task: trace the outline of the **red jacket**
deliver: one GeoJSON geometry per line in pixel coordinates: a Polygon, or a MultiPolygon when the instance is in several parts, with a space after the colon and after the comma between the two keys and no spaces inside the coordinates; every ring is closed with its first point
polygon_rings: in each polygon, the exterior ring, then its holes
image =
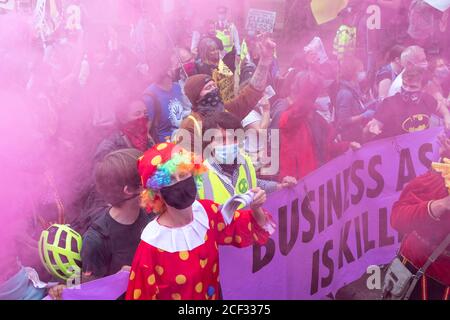
{"type": "MultiPolygon", "coordinates": [[[[434,172],[430,172],[415,179],[408,184],[403,191],[398,201],[394,204],[391,217],[391,225],[402,234],[405,234],[400,252],[406,258],[415,266],[418,268],[422,267],[434,250],[444,239],[450,233],[450,214],[444,215],[439,222],[431,218],[428,212],[428,203],[432,200],[438,200],[447,197],[449,194],[445,186],[444,181],[440,174],[434,172]]],[[[447,252],[443,255],[427,270],[426,274],[430,277],[450,287],[450,254],[447,247],[447,252]]]]}
{"type": "Polygon", "coordinates": [[[335,157],[349,149],[349,142],[335,142],[336,136],[336,132],[332,126],[326,122],[326,120],[314,111],[310,112],[307,107],[300,107],[292,106],[281,115],[280,122],[280,178],[291,176],[300,179],[335,157]]]}

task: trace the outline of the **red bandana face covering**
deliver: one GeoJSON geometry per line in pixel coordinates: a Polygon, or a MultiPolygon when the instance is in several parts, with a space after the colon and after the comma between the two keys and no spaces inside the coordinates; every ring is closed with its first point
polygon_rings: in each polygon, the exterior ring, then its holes
{"type": "Polygon", "coordinates": [[[137,149],[142,151],[146,151],[148,147],[148,117],[143,117],[138,119],[137,119],[122,125],[122,131],[130,141],[133,146],[137,149]]]}

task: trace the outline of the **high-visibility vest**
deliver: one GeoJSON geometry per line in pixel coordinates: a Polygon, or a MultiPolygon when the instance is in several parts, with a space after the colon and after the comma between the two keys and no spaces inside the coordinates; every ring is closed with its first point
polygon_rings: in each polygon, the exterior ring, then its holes
{"type": "Polygon", "coordinates": [[[337,57],[340,61],[344,56],[345,54],[350,53],[356,49],[356,27],[350,27],[346,25],[341,25],[336,34],[334,41],[334,48],[333,52],[337,57]]]}
{"type": "Polygon", "coordinates": [[[234,40],[231,26],[233,24],[229,24],[225,29],[219,30],[221,29],[216,29],[216,37],[222,42],[224,49],[227,53],[231,52],[232,49],[234,45],[234,40]]]}
{"type": "Polygon", "coordinates": [[[249,53],[249,51],[247,43],[246,43],[245,39],[244,39],[241,45],[241,53],[240,57],[241,61],[242,61],[247,58],[247,56],[249,53]]]}
{"type": "Polygon", "coordinates": [[[245,193],[252,189],[257,187],[257,183],[256,172],[250,157],[243,155],[246,163],[239,166],[239,175],[235,186],[230,185],[232,184],[229,178],[219,175],[217,171],[213,169],[211,165],[205,160],[204,164],[209,168],[208,172],[204,173],[202,177],[202,181],[198,190],[198,195],[199,199],[205,199],[212,200],[219,204],[223,204],[234,195],[245,193]],[[225,186],[225,184],[233,188],[235,194],[231,194],[225,186]]]}

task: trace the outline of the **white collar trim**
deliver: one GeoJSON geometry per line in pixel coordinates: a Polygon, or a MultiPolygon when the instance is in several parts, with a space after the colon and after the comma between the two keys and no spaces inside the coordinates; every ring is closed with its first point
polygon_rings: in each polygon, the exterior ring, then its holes
{"type": "Polygon", "coordinates": [[[207,212],[201,204],[197,201],[195,201],[192,206],[193,212],[193,221],[185,226],[177,228],[170,228],[160,225],[156,219],[149,223],[143,231],[141,236],[141,240],[155,247],[171,253],[183,251],[190,251],[200,246],[205,243],[205,236],[209,228],[209,220],[207,212]]]}

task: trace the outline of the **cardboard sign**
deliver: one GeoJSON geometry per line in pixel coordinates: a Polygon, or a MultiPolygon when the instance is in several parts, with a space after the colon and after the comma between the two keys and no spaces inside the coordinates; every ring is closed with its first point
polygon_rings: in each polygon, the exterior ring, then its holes
{"type": "Polygon", "coordinates": [[[246,30],[254,32],[260,32],[264,33],[267,32],[272,33],[274,29],[276,20],[276,12],[262,10],[256,9],[249,9],[246,26],[246,30]]]}

